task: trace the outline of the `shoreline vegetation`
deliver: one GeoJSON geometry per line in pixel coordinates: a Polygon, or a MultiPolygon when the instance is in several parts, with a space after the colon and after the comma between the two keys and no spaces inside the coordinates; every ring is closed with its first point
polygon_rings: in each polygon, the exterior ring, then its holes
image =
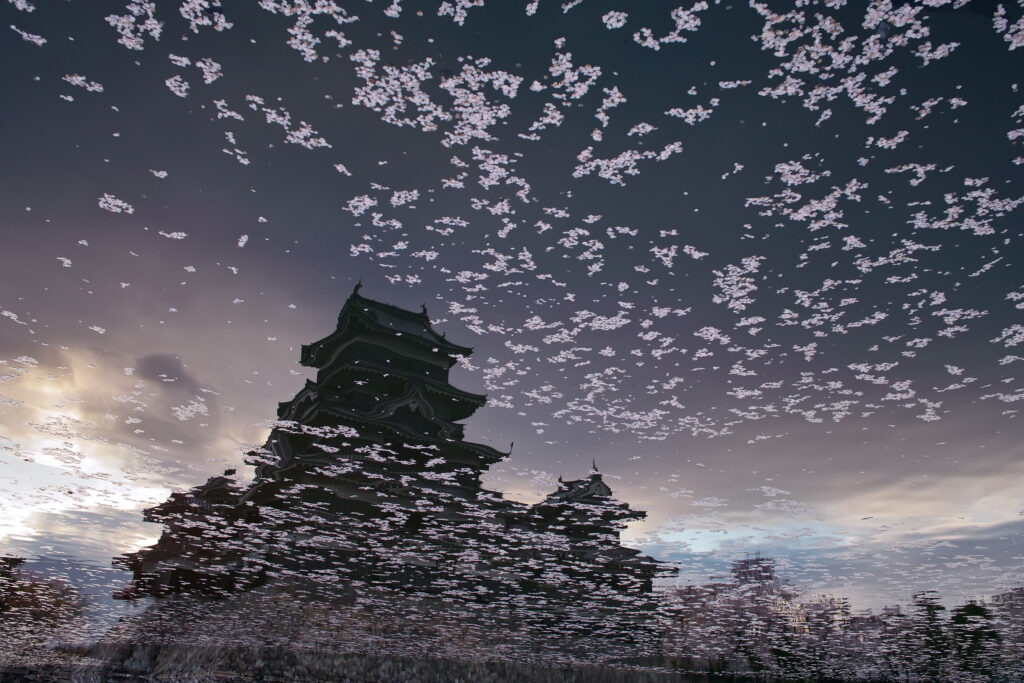
{"type": "Polygon", "coordinates": [[[26,601],[12,608],[11,587],[45,583],[14,568],[5,584],[7,609],[0,616],[0,681],[107,681],[137,679],[196,681],[237,680],[601,681],[612,682],[845,680],[856,681],[1022,681],[1019,653],[1024,652],[1024,588],[946,610],[933,592],[918,593],[906,611],[895,607],[876,614],[853,615],[842,598],[808,599],[777,581],[711,584],[659,593],[659,609],[617,618],[617,628],[588,633],[565,626],[581,616],[565,609],[555,613],[402,595],[373,588],[361,594],[338,595],[303,580],[280,582],[221,599],[176,595],[154,600],[145,611],[122,619],[97,640],[74,639],[83,632],[81,602],[66,591],[67,602],[80,608],[48,611],[26,601]]]}

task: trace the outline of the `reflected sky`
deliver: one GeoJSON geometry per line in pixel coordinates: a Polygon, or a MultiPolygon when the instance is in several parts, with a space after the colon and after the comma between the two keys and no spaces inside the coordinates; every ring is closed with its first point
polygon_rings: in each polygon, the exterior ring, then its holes
{"type": "Polygon", "coordinates": [[[453,372],[453,385],[489,396],[466,426],[466,437],[513,453],[487,473],[484,484],[530,504],[597,463],[618,497],[649,512],[624,537],[699,583],[752,551],[773,555],[793,583],[853,597],[855,606],[877,608],[931,587],[956,600],[1018,586],[1024,491],[1019,416],[1022,282],[1019,257],[1022,156],[1019,8],[1009,7],[1005,26],[985,3],[896,8],[828,2],[797,9],[778,3],[621,6],[589,0],[583,3],[411,6],[370,3],[319,14],[286,2],[201,11],[161,4],[147,29],[144,2],[5,3],[3,155],[0,280],[0,549],[43,558],[56,549],[97,563],[148,544],[160,530],[141,521],[141,509],[241,463],[243,452],[267,439],[277,402],[291,398],[310,374],[297,364],[300,346],[326,335],[357,280],[374,299],[429,312],[440,330],[475,353],[453,372]]]}

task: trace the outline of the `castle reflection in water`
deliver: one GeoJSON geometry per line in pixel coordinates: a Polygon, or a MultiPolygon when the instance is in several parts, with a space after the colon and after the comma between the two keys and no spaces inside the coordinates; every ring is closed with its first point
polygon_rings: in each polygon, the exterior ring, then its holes
{"type": "Polygon", "coordinates": [[[583,480],[559,481],[559,488],[534,506],[514,501],[480,486],[481,473],[508,455],[486,445],[465,441],[461,423],[485,403],[485,396],[460,390],[449,383],[449,368],[473,350],[451,342],[432,328],[426,310],[413,312],[362,297],[358,285],[339,313],[337,328],[328,336],[301,349],[301,364],[317,369],[317,377],[278,408],[278,420],[264,447],[249,453],[246,461],[255,467],[255,480],[243,486],[231,470],[146,511],[145,519],[165,526],[159,542],[114,561],[134,575],[119,597],[158,596],[181,593],[223,597],[271,583],[300,581],[351,599],[368,591],[442,599],[447,602],[527,608],[547,614],[570,611],[602,616],[592,621],[600,625],[610,613],[640,610],[650,599],[654,578],[673,574],[674,568],[621,545],[619,535],[626,522],[646,515],[617,500],[595,466],[583,480]]]}

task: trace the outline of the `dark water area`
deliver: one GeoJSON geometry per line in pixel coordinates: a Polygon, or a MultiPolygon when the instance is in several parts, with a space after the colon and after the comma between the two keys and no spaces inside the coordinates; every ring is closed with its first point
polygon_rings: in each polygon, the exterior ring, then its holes
{"type": "Polygon", "coordinates": [[[1024,0],[643,0],[257,0],[0,0],[0,393],[0,680],[1024,681],[1024,229],[1024,0]]]}

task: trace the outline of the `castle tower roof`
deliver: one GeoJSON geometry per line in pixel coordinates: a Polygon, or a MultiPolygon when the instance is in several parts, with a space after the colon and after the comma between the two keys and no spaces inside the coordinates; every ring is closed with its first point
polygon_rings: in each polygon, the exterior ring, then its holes
{"type": "Polygon", "coordinates": [[[417,346],[436,356],[450,368],[460,357],[472,355],[472,348],[454,344],[433,329],[425,307],[419,312],[411,311],[363,297],[358,292],[361,286],[357,285],[353,292],[340,311],[336,330],[322,339],[302,347],[300,364],[321,369],[330,363],[337,355],[338,347],[355,334],[361,332],[384,338],[400,338],[410,346],[417,346]]]}

